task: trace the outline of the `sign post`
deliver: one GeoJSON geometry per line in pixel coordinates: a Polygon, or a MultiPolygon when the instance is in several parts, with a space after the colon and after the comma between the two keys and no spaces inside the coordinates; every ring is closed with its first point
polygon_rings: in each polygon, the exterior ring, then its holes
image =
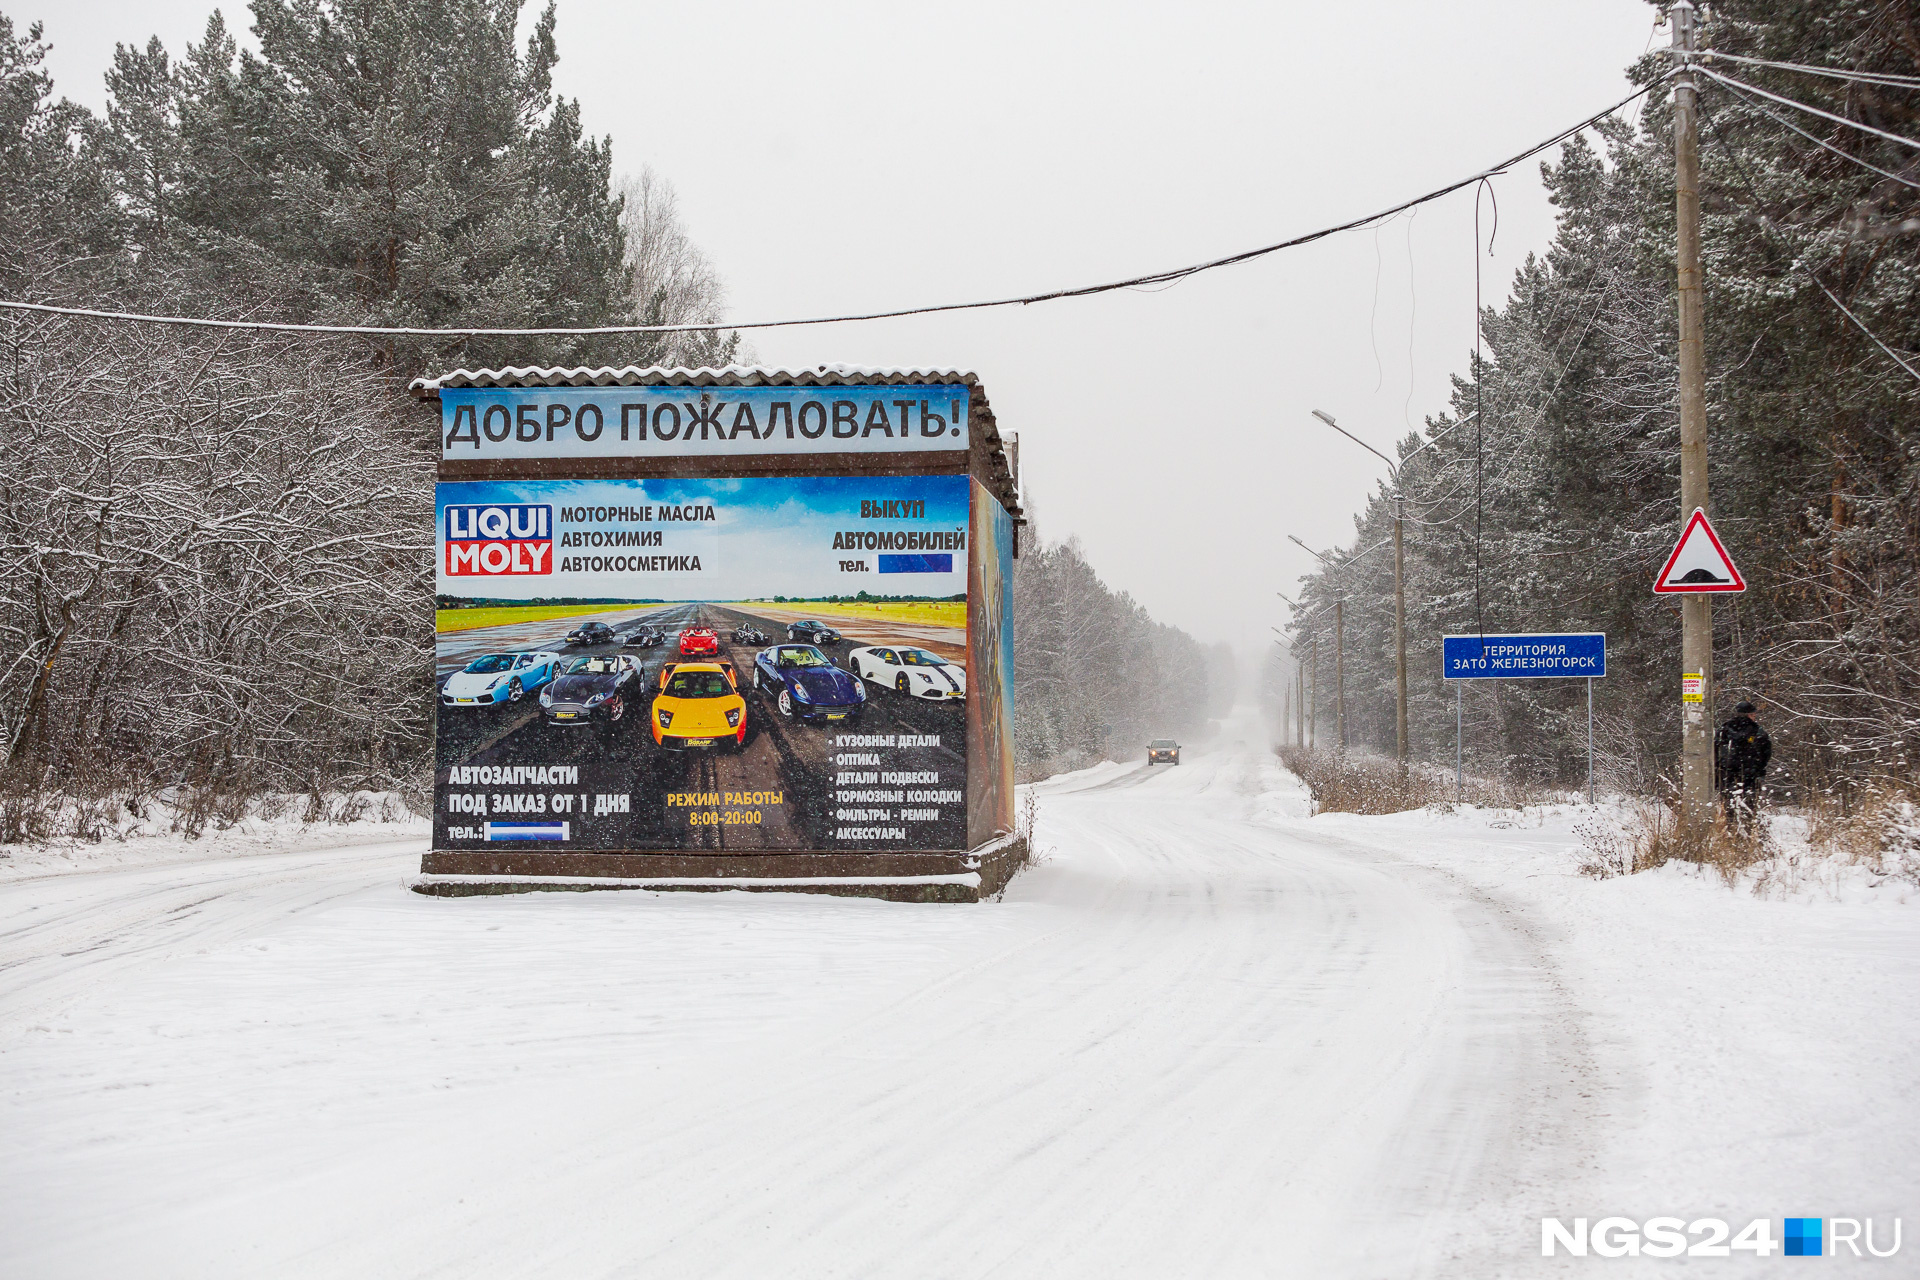
{"type": "Polygon", "coordinates": [[[1713,784],[1712,740],[1707,714],[1712,678],[1709,595],[1744,592],[1745,582],[1701,507],[1697,504],[1653,585],[1655,594],[1674,594],[1682,597],[1682,823],[1694,831],[1712,822],[1713,784]]]}
{"type": "MultiPolygon", "coordinates": [[[[1452,681],[1505,678],[1531,679],[1585,677],[1588,691],[1588,803],[1594,799],[1592,680],[1606,676],[1606,639],[1604,633],[1571,633],[1567,634],[1492,634],[1443,637],[1443,678],[1452,681]]],[[[1463,746],[1463,684],[1456,684],[1456,785],[1460,798],[1464,800],[1463,746]]]]}

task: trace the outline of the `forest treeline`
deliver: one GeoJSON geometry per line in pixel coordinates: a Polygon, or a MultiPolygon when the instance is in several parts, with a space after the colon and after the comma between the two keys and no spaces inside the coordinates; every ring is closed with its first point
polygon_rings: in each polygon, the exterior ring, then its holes
{"type": "MultiPolygon", "coordinates": [[[[1816,789],[1909,777],[1920,732],[1920,357],[1920,153],[1881,138],[1706,81],[1702,91],[1702,188],[1712,516],[1750,588],[1715,603],[1715,714],[1750,698],[1777,745],[1772,781],[1816,789]]],[[[1442,634],[1605,631],[1610,673],[1595,686],[1604,781],[1650,792],[1673,770],[1679,743],[1679,606],[1649,589],[1680,528],[1671,99],[1657,88],[1637,123],[1608,122],[1542,169],[1559,218],[1552,247],[1518,271],[1506,302],[1482,313],[1482,358],[1454,380],[1450,409],[1398,445],[1406,512],[1411,744],[1416,758],[1452,763],[1456,707],[1439,673],[1442,634]]],[[[1385,484],[1356,519],[1354,540],[1307,580],[1290,647],[1301,661],[1317,656],[1319,745],[1335,740],[1334,599],[1344,598],[1349,743],[1391,752],[1396,741],[1391,506],[1385,484]]],[[[1753,59],[1920,75],[1920,17],[1910,3],[1815,6],[1788,0],[1730,0],[1710,6],[1700,46],[1753,59]]],[[[1471,767],[1540,782],[1574,782],[1585,771],[1586,691],[1580,681],[1479,681],[1464,691],[1465,747],[1471,767]]],[[[1726,73],[1846,119],[1920,138],[1920,91],[1721,61],[1726,73]]],[[[1644,83],[1671,66],[1655,52],[1631,70],[1644,83]]],[[[1268,697],[1284,706],[1283,666],[1273,663],[1268,697]]]]}
{"type": "MultiPolygon", "coordinates": [[[[594,363],[717,366],[734,361],[738,335],[713,333],[584,340],[326,338],[129,325],[0,312],[0,750],[8,792],[190,786],[223,793],[356,787],[425,793],[432,727],[433,481],[437,447],[430,417],[402,393],[409,376],[461,366],[594,363]]],[[[0,297],[57,305],[290,322],[481,328],[719,322],[723,282],[681,224],[672,187],[647,169],[616,169],[611,142],[584,134],[578,104],[556,92],[557,24],[551,3],[516,37],[522,0],[253,0],[257,52],[241,48],[218,13],[177,58],[157,40],[115,49],[104,116],[60,98],[46,70],[43,30],[0,18],[0,297]]],[[[1165,709],[1127,683],[1153,670],[1147,654],[1193,659],[1199,648],[1100,585],[1075,549],[1049,548],[1022,565],[1023,599],[1072,600],[1099,623],[1055,633],[1056,618],[1018,620],[1043,648],[1020,667],[1022,768],[1088,760],[1147,731],[1193,725],[1207,698],[1165,709]],[[1070,688],[1097,713],[1067,709],[1070,688]]]]}

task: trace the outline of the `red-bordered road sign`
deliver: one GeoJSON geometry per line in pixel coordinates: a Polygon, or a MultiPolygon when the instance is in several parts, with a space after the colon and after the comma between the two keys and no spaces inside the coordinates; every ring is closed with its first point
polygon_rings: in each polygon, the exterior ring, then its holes
{"type": "Polygon", "coordinates": [[[1704,511],[1696,508],[1653,586],[1654,593],[1738,593],[1747,589],[1744,580],[1711,525],[1704,511]]]}

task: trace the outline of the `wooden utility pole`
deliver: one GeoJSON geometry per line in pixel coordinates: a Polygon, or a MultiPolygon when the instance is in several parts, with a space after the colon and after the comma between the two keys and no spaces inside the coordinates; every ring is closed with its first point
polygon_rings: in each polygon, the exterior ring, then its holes
{"type": "MultiPolygon", "coordinates": [[[[1696,11],[1690,0],[1676,0],[1667,13],[1673,24],[1672,45],[1680,70],[1675,82],[1673,111],[1676,182],[1678,341],[1678,392],[1681,466],[1680,515],[1682,531],[1695,510],[1708,510],[1708,466],[1703,337],[1703,284],[1701,267],[1697,87],[1690,61],[1696,49],[1696,11]]],[[[1711,727],[1707,712],[1712,703],[1712,626],[1710,594],[1690,593],[1682,597],[1682,828],[1699,834],[1712,825],[1714,789],[1711,727]]]]}
{"type": "Polygon", "coordinates": [[[1395,622],[1397,701],[1396,709],[1397,759],[1403,771],[1408,763],[1408,698],[1405,632],[1403,527],[1404,496],[1397,492],[1393,495],[1395,575],[1395,622]]]}
{"type": "Polygon", "coordinates": [[[1347,718],[1344,691],[1344,643],[1343,600],[1335,599],[1336,641],[1336,687],[1337,737],[1340,749],[1344,751],[1348,745],[1347,718]]]}

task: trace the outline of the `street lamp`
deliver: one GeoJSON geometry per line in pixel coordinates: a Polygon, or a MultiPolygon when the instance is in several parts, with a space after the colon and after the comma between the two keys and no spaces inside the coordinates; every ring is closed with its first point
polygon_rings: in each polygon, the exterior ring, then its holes
{"type": "MultiPolygon", "coordinates": [[[[1314,749],[1317,742],[1318,635],[1309,635],[1310,660],[1295,653],[1297,698],[1296,702],[1296,744],[1314,749]],[[1315,678],[1310,687],[1304,678],[1310,664],[1315,678]]],[[[1275,592],[1302,617],[1309,617],[1325,606],[1316,606],[1301,613],[1301,604],[1280,592],[1275,592]]],[[[1287,638],[1278,628],[1272,628],[1278,635],[1287,638]]]]}
{"type": "MultiPolygon", "coordinates": [[[[1336,707],[1337,735],[1342,751],[1349,747],[1344,692],[1344,597],[1336,596],[1334,600],[1336,643],[1336,707]]],[[[1339,567],[1330,559],[1290,534],[1288,539],[1319,559],[1330,568],[1339,567]]]]}
{"type": "Polygon", "coordinates": [[[1329,427],[1382,460],[1387,466],[1392,483],[1390,498],[1393,505],[1395,565],[1396,728],[1398,762],[1403,769],[1408,762],[1408,698],[1404,603],[1404,555],[1403,532],[1405,496],[1400,483],[1400,470],[1407,460],[1435,444],[1446,435],[1476,417],[1478,412],[1468,415],[1416,448],[1397,464],[1372,446],[1339,426],[1332,415],[1314,408],[1312,415],[1329,427]]]}

